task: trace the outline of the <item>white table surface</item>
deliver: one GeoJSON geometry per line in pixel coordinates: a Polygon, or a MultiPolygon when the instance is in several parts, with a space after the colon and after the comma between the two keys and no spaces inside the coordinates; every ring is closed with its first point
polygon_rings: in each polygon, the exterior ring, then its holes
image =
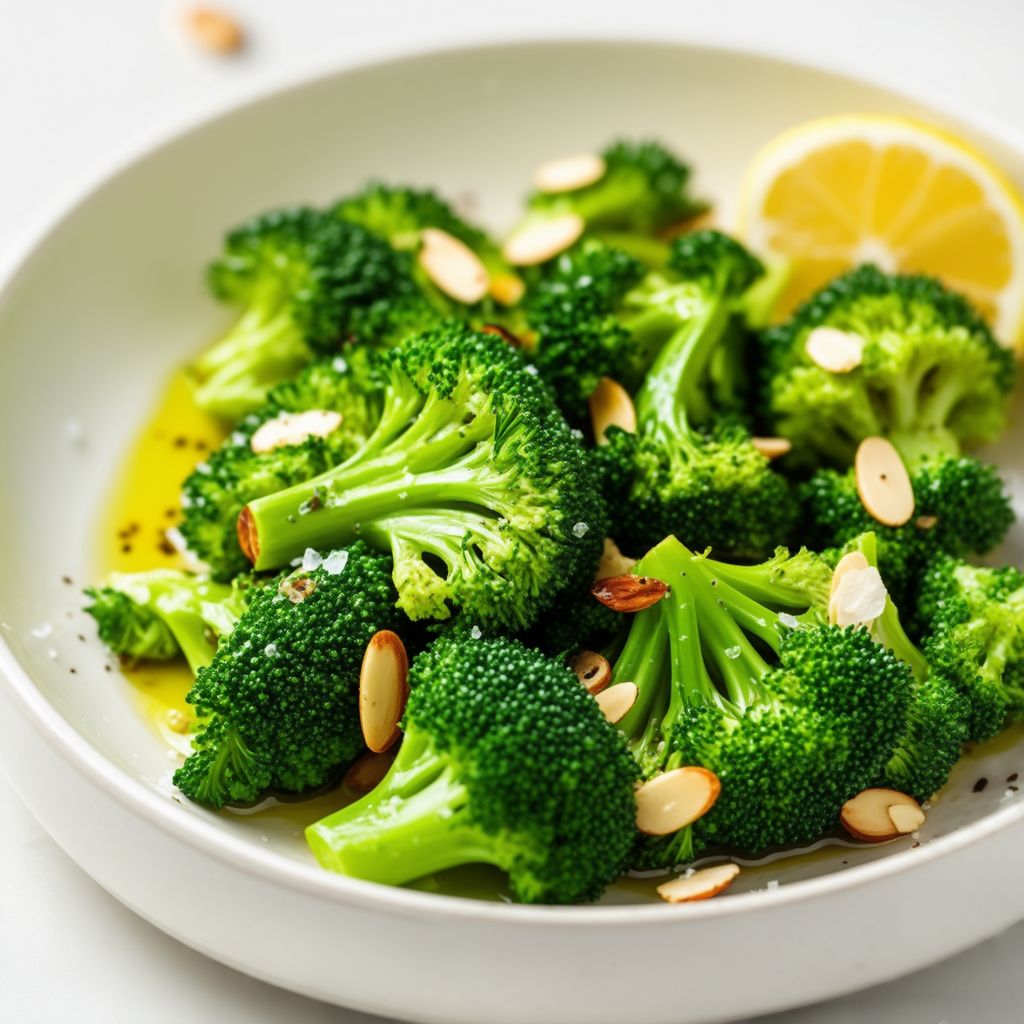
{"type": "MultiPolygon", "coordinates": [[[[209,110],[309,72],[376,55],[450,42],[520,38],[548,34],[679,38],[770,50],[909,84],[921,93],[968,102],[1024,131],[1024,3],[1014,0],[861,0],[846,4],[817,0],[663,0],[637,0],[613,5],[586,0],[519,0],[515,5],[455,0],[224,0],[250,31],[251,44],[243,56],[225,60],[200,55],[183,42],[177,24],[182,4],[156,0],[0,0],[0,262],[67,196],[140,142],[209,110]]],[[[0,776],[0,1023],[86,1022],[158,1024],[187,1021],[373,1024],[373,1019],[278,991],[200,957],[133,916],[74,866],[34,822],[0,776]]],[[[806,1024],[839,1024],[870,1019],[880,1024],[1002,1024],[1020,1019],[1024,992],[1024,929],[1024,924],[965,954],[901,981],[823,1005],[765,1020],[806,1024]]]]}

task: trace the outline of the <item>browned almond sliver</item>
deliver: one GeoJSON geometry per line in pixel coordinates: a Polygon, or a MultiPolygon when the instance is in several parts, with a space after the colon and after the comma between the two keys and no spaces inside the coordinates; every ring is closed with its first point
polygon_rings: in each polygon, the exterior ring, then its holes
{"type": "Polygon", "coordinates": [[[225,54],[240,50],[244,42],[244,34],[239,23],[225,12],[203,7],[194,7],[185,14],[185,24],[194,41],[203,48],[211,52],[225,54]]]}
{"type": "Polygon", "coordinates": [[[491,278],[489,291],[492,298],[503,305],[509,306],[517,304],[522,298],[525,292],[525,285],[522,279],[512,274],[499,274],[491,278]]]}
{"type": "Polygon", "coordinates": [[[735,864],[729,863],[714,866],[696,871],[689,875],[681,876],[659,886],[656,891],[667,903],[681,903],[705,900],[715,896],[726,890],[740,873],[740,867],[735,864]]]}
{"type": "Polygon", "coordinates": [[[506,240],[502,252],[506,260],[514,266],[527,266],[543,263],[564,251],[577,241],[584,231],[585,223],[577,214],[568,213],[554,218],[526,224],[506,240]]]}
{"type": "Polygon", "coordinates": [[[367,793],[374,789],[381,782],[393,763],[395,755],[394,749],[381,753],[367,752],[362,755],[349,767],[343,779],[343,784],[358,793],[367,793]]]}
{"type": "Polygon", "coordinates": [[[860,335],[826,326],[815,327],[809,334],[805,344],[805,350],[808,356],[816,365],[830,372],[840,374],[850,372],[862,363],[863,356],[864,340],[860,335]]]}
{"type": "Polygon", "coordinates": [[[588,400],[594,438],[599,446],[607,443],[606,432],[612,426],[619,427],[629,433],[635,433],[637,424],[634,404],[628,392],[618,383],[609,377],[602,377],[588,400]]]}
{"type": "Polygon", "coordinates": [[[294,413],[284,412],[260,425],[250,438],[250,447],[253,453],[263,454],[279,448],[301,444],[311,437],[325,437],[334,432],[342,423],[342,414],[336,411],[315,409],[294,413]]]}
{"type": "Polygon", "coordinates": [[[638,695],[638,688],[633,682],[623,682],[614,685],[597,694],[595,698],[603,713],[610,723],[614,724],[621,720],[631,709],[635,703],[638,695]]]}
{"type": "Polygon", "coordinates": [[[502,338],[510,347],[517,348],[524,348],[523,341],[515,334],[501,325],[492,323],[486,323],[480,327],[481,332],[495,335],[502,338]]]}
{"type": "Polygon", "coordinates": [[[253,516],[248,506],[245,506],[240,513],[236,525],[236,531],[240,547],[251,563],[255,564],[259,556],[260,548],[259,533],[253,516]]]}
{"type": "Polygon", "coordinates": [[[721,787],[718,777],[708,769],[698,766],[686,766],[662,774],[644,783],[636,790],[637,816],[637,829],[647,835],[668,835],[691,824],[709,811],[719,796],[721,787]]]}
{"type": "Polygon", "coordinates": [[[367,747],[375,753],[381,753],[394,744],[400,735],[399,725],[409,692],[407,680],[408,660],[403,641],[391,630],[379,630],[370,640],[364,653],[359,680],[359,710],[361,727],[367,747]]]}
{"type": "Polygon", "coordinates": [[[602,580],[610,577],[629,574],[636,564],[637,559],[624,555],[613,539],[605,537],[602,553],[595,575],[594,580],[602,580]]]}
{"type": "Polygon", "coordinates": [[[668,592],[668,585],[662,581],[654,578],[627,574],[599,580],[592,584],[591,593],[599,601],[613,610],[627,613],[638,612],[650,607],[665,596],[668,592]]]}
{"type": "Polygon", "coordinates": [[[751,442],[758,451],[769,460],[777,459],[789,453],[792,449],[792,442],[785,438],[769,436],[765,437],[756,437],[751,437],[751,442]]]}
{"type": "Polygon", "coordinates": [[[570,662],[570,666],[576,674],[583,686],[593,695],[599,694],[609,686],[612,674],[609,662],[597,652],[586,650],[576,654],[570,662]]]}
{"type": "Polygon", "coordinates": [[[436,286],[447,295],[465,304],[474,304],[487,296],[490,283],[488,272],[477,255],[461,240],[442,230],[435,228],[427,228],[420,231],[421,245],[418,258],[421,266],[436,286]]]}
{"type": "Polygon", "coordinates": [[[534,188],[549,195],[579,189],[595,183],[603,177],[606,171],[606,164],[601,156],[591,153],[580,153],[546,162],[536,169],[533,180],[534,188]]]}
{"type": "Polygon", "coordinates": [[[925,814],[916,800],[898,791],[886,788],[871,788],[863,791],[843,805],[840,817],[842,825],[852,837],[868,842],[885,842],[913,832],[925,822],[925,814]]]}
{"type": "Polygon", "coordinates": [[[915,501],[912,486],[904,463],[897,450],[887,439],[880,437],[868,437],[861,442],[856,453],[854,466],[857,490],[863,506],[872,517],[884,525],[896,527],[907,523],[914,514],[915,501]]]}
{"type": "Polygon", "coordinates": [[[924,530],[932,530],[938,523],[938,517],[934,515],[921,515],[916,518],[914,524],[917,529],[924,530]]]}

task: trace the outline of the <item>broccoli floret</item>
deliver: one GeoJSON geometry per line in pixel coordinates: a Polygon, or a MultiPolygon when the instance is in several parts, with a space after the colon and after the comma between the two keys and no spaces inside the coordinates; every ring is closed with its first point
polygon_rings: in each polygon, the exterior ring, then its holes
{"type": "Polygon", "coordinates": [[[169,661],[183,654],[194,673],[211,661],[216,649],[217,639],[230,631],[250,600],[253,584],[243,577],[231,585],[218,584],[208,578],[170,569],[158,569],[139,573],[112,573],[101,586],[85,590],[90,602],[85,609],[95,620],[100,638],[115,654],[132,661],[169,661]]]}
{"type": "Polygon", "coordinates": [[[231,633],[224,637],[210,666],[201,669],[186,700],[197,707],[200,729],[193,741],[193,753],[175,773],[174,782],[189,798],[212,807],[255,800],[269,787],[298,792],[323,784],[364,750],[358,714],[358,679],[365,646],[377,630],[398,628],[389,559],[358,543],[329,553],[315,568],[302,568],[259,590],[231,633]]]}
{"type": "Polygon", "coordinates": [[[774,431],[794,442],[794,457],[813,465],[817,462],[850,465],[859,441],[870,436],[886,436],[906,458],[917,458],[934,451],[958,453],[962,447],[994,439],[1002,429],[1015,377],[1014,355],[997,343],[986,324],[964,299],[931,278],[909,275],[889,275],[868,264],[838,278],[804,304],[788,323],[765,333],[766,404],[774,431]],[[863,342],[862,363],[848,373],[833,373],[815,364],[805,350],[809,335],[821,326],[856,334],[863,342]]]}
{"type": "Polygon", "coordinates": [[[688,764],[702,765],[717,773],[723,788],[716,805],[687,832],[646,843],[638,856],[639,864],[670,866],[709,844],[721,844],[756,853],[772,845],[810,841],[834,824],[843,803],[878,778],[901,734],[910,695],[910,670],[862,629],[825,625],[831,573],[822,560],[804,550],[791,557],[782,549],[767,563],[751,566],[731,565],[696,555],[671,536],[641,558],[634,571],[669,583],[668,596],[636,615],[612,674],[615,681],[634,681],[639,691],[635,705],[619,723],[646,775],[688,764]]]}
{"type": "Polygon", "coordinates": [[[621,738],[568,668],[513,640],[444,636],[414,660],[410,673],[411,694],[404,720],[404,740],[389,774],[369,795],[306,829],[307,840],[321,865],[335,872],[396,886],[462,864],[488,863],[508,873],[513,892],[522,903],[572,903],[596,899],[621,869],[633,841],[636,811],[633,789],[637,771],[621,738]]]}
{"type": "Polygon", "coordinates": [[[373,433],[352,456],[311,480],[250,502],[239,517],[239,538],[258,570],[284,565],[308,547],[331,547],[361,537],[377,549],[391,551],[400,606],[412,619],[447,619],[455,608],[482,624],[526,628],[547,605],[563,582],[575,578],[584,565],[595,564],[607,529],[607,513],[592,463],[559,412],[548,389],[513,350],[495,335],[473,332],[459,323],[453,323],[410,340],[391,352],[382,413],[373,433]]]}
{"type": "Polygon", "coordinates": [[[930,664],[958,679],[969,707],[968,739],[978,741],[992,737],[1008,724],[1024,717],[1024,573],[1014,567],[996,568],[977,567],[949,557],[937,560],[925,575],[919,599],[919,613],[928,630],[921,646],[930,664]]]}
{"type": "Polygon", "coordinates": [[[395,252],[385,241],[359,226],[308,208],[288,208],[259,216],[227,234],[223,255],[207,270],[210,289],[219,300],[242,309],[241,317],[229,331],[196,361],[193,368],[199,380],[194,397],[202,408],[233,422],[260,406],[272,386],[292,375],[315,355],[335,353],[347,341],[386,345],[433,323],[439,316],[415,283],[410,255],[395,252]]]}
{"type": "Polygon", "coordinates": [[[754,447],[744,426],[727,414],[736,375],[724,367],[721,356],[732,349],[737,301],[759,272],[759,263],[736,242],[719,233],[708,231],[686,236],[674,242],[670,268],[674,278],[655,287],[652,274],[626,298],[648,330],[666,337],[636,397],[637,437],[633,445],[619,436],[609,453],[599,458],[605,479],[630,480],[625,500],[615,503],[614,531],[631,549],[642,550],[673,532],[688,544],[746,556],[762,555],[788,536],[796,519],[797,507],[786,481],[772,470],[767,459],[754,447]],[[623,461],[616,465],[615,451],[623,461]]]}
{"type": "Polygon", "coordinates": [[[369,349],[352,348],[344,355],[310,365],[296,377],[273,388],[263,406],[243,420],[221,446],[188,477],[183,486],[181,531],[191,551],[207,565],[215,579],[227,581],[250,566],[237,541],[237,519],[246,502],[312,478],[351,455],[364,443],[379,419],[383,383],[377,371],[377,355],[369,349]],[[251,448],[254,433],[265,423],[285,414],[315,410],[341,413],[341,423],[327,436],[309,436],[303,441],[257,453],[251,448]]]}

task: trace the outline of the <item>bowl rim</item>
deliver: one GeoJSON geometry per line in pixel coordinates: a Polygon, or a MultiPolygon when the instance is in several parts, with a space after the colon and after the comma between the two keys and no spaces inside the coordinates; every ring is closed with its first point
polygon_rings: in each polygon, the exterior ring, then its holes
{"type": "MultiPolygon", "coordinates": [[[[682,905],[667,913],[664,903],[588,906],[526,906],[396,888],[342,876],[258,847],[231,833],[210,827],[199,814],[182,813],[175,803],[115,765],[77,731],[43,695],[0,632],[0,679],[21,712],[50,748],[107,795],[169,836],[267,883],[283,884],[312,896],[398,916],[429,919],[440,913],[467,920],[523,926],[666,925],[759,911],[855,889],[940,859],[1019,823],[1024,817],[1024,801],[998,809],[972,824],[935,839],[908,855],[909,851],[814,878],[741,894],[742,898],[682,905]]],[[[66,220],[78,209],[137,166],[185,138],[269,100],[368,70],[490,50],[609,46],[696,51],[708,55],[720,54],[822,73],[856,84],[881,88],[967,123],[1024,157],[1024,134],[954,97],[927,92],[896,76],[868,77],[851,68],[774,48],[771,52],[731,41],[654,38],[647,32],[556,35],[526,32],[507,40],[462,40],[452,45],[384,47],[356,58],[332,63],[259,86],[242,98],[232,98],[200,114],[179,119],[128,145],[61,198],[9,247],[10,256],[0,264],[0,305],[10,296],[30,269],[34,254],[56,235],[66,220]]]]}

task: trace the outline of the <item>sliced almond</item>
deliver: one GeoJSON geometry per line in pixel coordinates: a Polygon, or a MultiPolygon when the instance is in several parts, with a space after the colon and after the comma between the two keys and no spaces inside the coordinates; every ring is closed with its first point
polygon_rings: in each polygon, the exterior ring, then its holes
{"type": "Polygon", "coordinates": [[[644,783],[636,790],[637,816],[637,828],[642,833],[655,836],[671,834],[691,824],[709,811],[719,796],[721,789],[720,781],[714,773],[700,766],[686,766],[662,774],[644,783]]]}
{"type": "Polygon", "coordinates": [[[830,601],[829,608],[830,621],[839,626],[871,625],[885,610],[888,595],[885,585],[877,568],[870,566],[863,569],[851,569],[842,576],[830,601]]]}
{"type": "Polygon", "coordinates": [[[343,418],[340,412],[328,410],[307,410],[295,413],[284,412],[260,425],[250,438],[250,449],[257,454],[263,454],[279,448],[301,444],[311,437],[327,437],[341,425],[343,418]]]}
{"type": "Polygon", "coordinates": [[[619,427],[629,433],[635,433],[637,428],[636,411],[632,400],[625,388],[611,378],[603,376],[590,396],[588,401],[594,437],[597,445],[607,444],[606,432],[612,426],[619,427]]]}
{"type": "Polygon", "coordinates": [[[258,559],[260,551],[260,544],[259,531],[252,513],[248,506],[245,506],[239,514],[236,524],[236,532],[240,548],[251,563],[255,564],[258,559]]]}
{"type": "Polygon", "coordinates": [[[542,263],[566,250],[578,240],[585,228],[585,221],[575,213],[567,213],[553,218],[540,220],[526,224],[507,239],[502,250],[505,259],[514,266],[528,266],[542,263]]]}
{"type": "Polygon", "coordinates": [[[637,559],[624,555],[613,539],[604,538],[602,554],[594,577],[595,581],[630,573],[637,563],[637,559]]]}
{"type": "Polygon", "coordinates": [[[600,155],[589,153],[581,153],[548,161],[536,169],[533,180],[534,187],[539,191],[549,194],[555,194],[583,188],[600,180],[606,172],[606,163],[600,155]]]}
{"type": "Polygon", "coordinates": [[[792,442],[785,438],[769,436],[763,437],[751,437],[751,442],[756,449],[769,460],[777,459],[789,453],[792,449],[792,442]]]}
{"type": "Polygon", "coordinates": [[[667,584],[655,578],[628,574],[601,579],[592,584],[591,594],[603,604],[615,611],[629,613],[641,611],[650,607],[665,596],[669,589],[667,584]]]}
{"type": "Polygon", "coordinates": [[[418,257],[420,265],[437,287],[447,295],[464,304],[476,304],[487,295],[490,283],[489,275],[481,260],[472,249],[459,239],[441,229],[427,228],[420,232],[421,246],[418,257]]]}
{"type": "Polygon", "coordinates": [[[400,736],[399,725],[409,693],[407,678],[408,660],[403,641],[391,630],[380,630],[369,640],[362,662],[359,683],[359,712],[362,731],[367,747],[375,753],[381,753],[393,745],[400,736]]]}
{"type": "Polygon", "coordinates": [[[525,292],[525,283],[518,276],[511,274],[499,274],[492,277],[490,281],[489,292],[492,298],[503,305],[508,306],[516,305],[522,298],[525,292]]]}
{"type": "Polygon", "coordinates": [[[354,791],[360,793],[367,793],[374,789],[383,779],[394,761],[395,751],[390,750],[382,753],[367,752],[360,756],[349,768],[343,777],[343,784],[354,791]]]}
{"type": "Polygon", "coordinates": [[[614,685],[597,694],[595,698],[603,713],[610,723],[615,724],[625,717],[634,705],[638,695],[638,688],[633,682],[623,682],[614,685]]]}
{"type": "Polygon", "coordinates": [[[612,675],[610,664],[601,654],[588,650],[576,654],[570,662],[570,666],[589,693],[596,695],[605,690],[610,684],[612,675]]]}
{"type": "Polygon", "coordinates": [[[916,528],[925,531],[933,529],[938,523],[938,517],[934,515],[921,515],[916,518],[914,524],[916,528]]]}
{"type": "Polygon", "coordinates": [[[830,372],[840,374],[850,372],[860,365],[863,359],[864,339],[858,334],[826,326],[815,327],[809,334],[805,344],[805,350],[809,358],[820,367],[830,372]]]}
{"type": "Polygon", "coordinates": [[[186,13],[185,24],[193,40],[201,47],[211,52],[225,54],[240,50],[244,42],[244,33],[239,23],[224,12],[204,7],[194,7],[186,13]]]}
{"type": "Polygon", "coordinates": [[[885,842],[913,832],[925,821],[925,815],[918,802],[911,797],[892,789],[884,788],[869,788],[856,795],[843,806],[839,819],[848,833],[855,838],[868,842],[885,842]]]}
{"type": "Polygon", "coordinates": [[[659,886],[656,891],[666,902],[673,903],[694,902],[711,898],[726,890],[740,873],[739,865],[728,863],[698,870],[689,875],[681,876],[659,886]]]}
{"type": "Polygon", "coordinates": [[[904,463],[897,450],[887,439],[880,437],[868,437],[861,442],[856,453],[854,466],[857,491],[864,507],[873,518],[884,525],[895,527],[905,524],[914,515],[915,501],[911,482],[904,463]]]}

